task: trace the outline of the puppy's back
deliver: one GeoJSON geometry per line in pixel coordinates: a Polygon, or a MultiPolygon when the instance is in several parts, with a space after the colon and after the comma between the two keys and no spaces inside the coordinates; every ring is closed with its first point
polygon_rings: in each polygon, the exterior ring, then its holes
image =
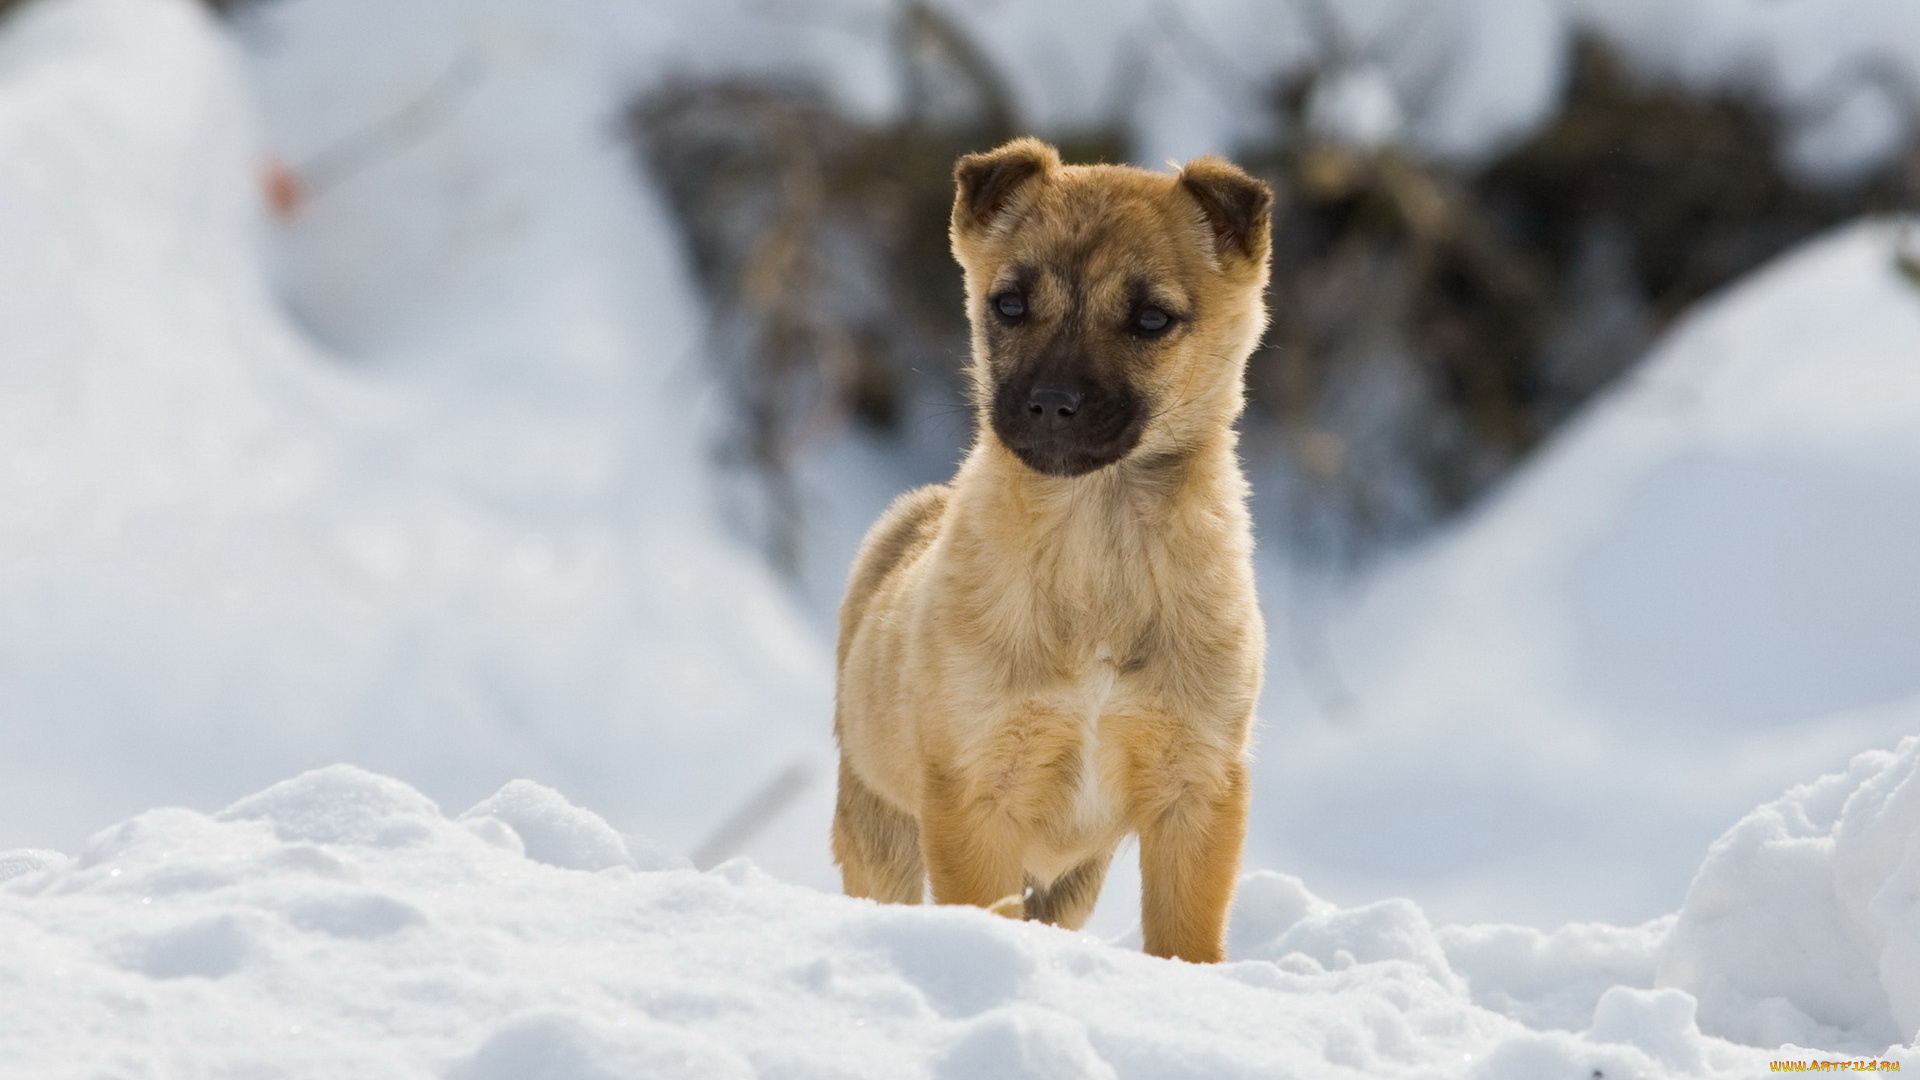
{"type": "Polygon", "coordinates": [[[895,569],[915,558],[933,542],[952,490],[949,485],[935,483],[899,495],[865,536],[853,565],[839,615],[837,660],[844,665],[849,645],[876,592],[895,569]]]}

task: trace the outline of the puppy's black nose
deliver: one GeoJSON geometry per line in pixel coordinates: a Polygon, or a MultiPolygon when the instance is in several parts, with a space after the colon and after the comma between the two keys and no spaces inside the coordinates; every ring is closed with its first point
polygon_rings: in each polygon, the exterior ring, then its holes
{"type": "Polygon", "coordinates": [[[1031,392],[1028,405],[1028,413],[1034,417],[1072,419],[1080,410],[1083,396],[1079,391],[1042,386],[1034,388],[1031,392]]]}

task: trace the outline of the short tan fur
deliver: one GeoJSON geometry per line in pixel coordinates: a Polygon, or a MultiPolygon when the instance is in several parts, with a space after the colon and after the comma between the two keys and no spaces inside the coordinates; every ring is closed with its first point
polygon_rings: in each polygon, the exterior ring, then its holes
{"type": "Polygon", "coordinates": [[[1252,540],[1234,425],[1242,407],[1245,362],[1264,328],[1271,199],[1268,188],[1222,160],[1202,157],[1173,174],[1106,165],[1066,166],[1047,144],[1025,138],[957,163],[951,246],[965,273],[978,436],[952,481],[903,494],[870,531],[856,560],[840,615],[836,731],[842,758],[832,845],[848,894],[918,904],[929,880],[935,902],[974,904],[1078,928],[1090,914],[1114,850],[1129,832],[1140,836],[1142,926],[1147,952],[1194,961],[1221,960],[1226,917],[1238,871],[1249,795],[1246,762],[1265,645],[1251,565],[1252,540]]]}

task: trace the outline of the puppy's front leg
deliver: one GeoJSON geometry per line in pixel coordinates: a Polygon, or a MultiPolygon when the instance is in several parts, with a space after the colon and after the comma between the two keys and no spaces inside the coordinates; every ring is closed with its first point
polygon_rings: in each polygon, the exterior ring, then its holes
{"type": "Polygon", "coordinates": [[[1236,761],[1229,764],[1222,782],[1212,789],[1186,792],[1140,832],[1140,859],[1143,882],[1142,919],[1145,952],[1195,962],[1216,962],[1224,959],[1224,935],[1227,915],[1237,878],[1248,813],[1249,789],[1244,765],[1236,761]]]}
{"type": "Polygon", "coordinates": [[[986,799],[974,797],[959,776],[937,766],[930,766],[925,773],[920,829],[922,851],[936,904],[971,904],[1017,918],[1022,917],[1024,876],[1017,836],[1005,812],[986,799]]]}

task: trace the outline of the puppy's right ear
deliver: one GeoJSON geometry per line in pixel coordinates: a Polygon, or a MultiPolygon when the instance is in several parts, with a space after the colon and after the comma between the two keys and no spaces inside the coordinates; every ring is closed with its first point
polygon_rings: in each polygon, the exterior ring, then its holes
{"type": "Polygon", "coordinates": [[[957,235],[989,228],[1024,186],[1059,169],[1062,163],[1058,153],[1053,147],[1032,137],[1022,137],[989,152],[961,157],[955,166],[956,198],[951,222],[957,235]]]}

